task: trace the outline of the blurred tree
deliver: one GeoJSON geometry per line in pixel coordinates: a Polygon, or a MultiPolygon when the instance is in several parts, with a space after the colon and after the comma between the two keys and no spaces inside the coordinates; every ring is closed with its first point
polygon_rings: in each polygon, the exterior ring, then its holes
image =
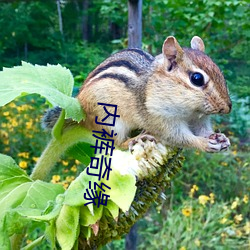
{"type": "Polygon", "coordinates": [[[61,1],[59,0],[56,1],[57,5],[58,16],[59,22],[59,29],[62,36],[63,36],[63,23],[61,11],[61,7],[60,4],[61,6],[61,1]]]}
{"type": "Polygon", "coordinates": [[[82,17],[82,36],[83,40],[88,41],[90,39],[91,35],[91,19],[89,14],[88,13],[89,7],[90,9],[90,4],[89,0],[83,0],[82,3],[83,14],[82,17]]]}
{"type": "MultiPolygon", "coordinates": [[[[74,68],[73,73],[79,76],[84,70],[84,77],[94,64],[101,62],[95,58],[102,59],[111,52],[128,46],[127,40],[128,6],[137,6],[137,14],[142,0],[133,0],[129,1],[119,0],[115,1],[109,0],[69,0],[60,1],[61,21],[58,21],[59,16],[57,1],[28,1],[15,0],[11,1],[1,1],[0,10],[0,66],[10,66],[19,64],[22,59],[37,64],[56,63],[64,64],[74,68]],[[78,66],[84,55],[88,55],[84,63],[84,69],[78,66]],[[63,26],[64,41],[61,33],[60,22],[63,26]],[[99,49],[98,56],[95,52],[99,49]],[[91,52],[94,47],[96,51],[91,52]]],[[[248,83],[250,79],[249,72],[250,24],[248,20],[250,12],[249,1],[234,0],[224,1],[210,0],[194,1],[182,0],[178,1],[168,0],[144,0],[142,5],[143,21],[143,48],[154,54],[160,53],[163,40],[169,35],[175,35],[181,44],[187,46],[193,35],[199,35],[204,39],[207,53],[219,64],[229,82],[231,91],[239,96],[247,97],[250,92],[250,87],[248,83]]],[[[135,31],[134,35],[140,36],[140,31],[135,31]]],[[[139,47],[141,45],[132,45],[139,47]]]]}
{"type": "Polygon", "coordinates": [[[128,16],[129,14],[128,21],[128,47],[131,48],[141,48],[142,46],[142,0],[128,0],[128,16]]]}

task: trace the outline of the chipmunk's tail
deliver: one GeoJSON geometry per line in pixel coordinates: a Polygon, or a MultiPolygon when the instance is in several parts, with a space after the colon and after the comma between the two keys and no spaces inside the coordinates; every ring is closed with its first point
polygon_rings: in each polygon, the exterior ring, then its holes
{"type": "Polygon", "coordinates": [[[60,107],[56,106],[56,107],[49,109],[46,111],[45,111],[44,115],[41,120],[42,128],[46,130],[51,130],[54,126],[58,119],[61,113],[61,109],[62,110],[60,107]]]}

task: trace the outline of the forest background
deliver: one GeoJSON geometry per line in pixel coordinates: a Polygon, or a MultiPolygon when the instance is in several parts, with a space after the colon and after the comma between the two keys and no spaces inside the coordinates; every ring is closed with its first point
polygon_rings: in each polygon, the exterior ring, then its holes
{"type": "MultiPolygon", "coordinates": [[[[143,21],[142,48],[155,56],[160,53],[162,44],[167,36],[174,35],[182,46],[188,47],[192,37],[197,34],[204,40],[207,54],[219,65],[225,75],[233,102],[233,110],[230,115],[214,118],[215,127],[230,137],[232,145],[230,151],[219,154],[206,154],[196,151],[184,151],[186,158],[182,171],[173,182],[171,189],[166,191],[166,201],[153,206],[143,219],[138,224],[138,232],[137,249],[247,249],[250,243],[249,203],[250,180],[249,175],[250,170],[249,141],[250,115],[249,111],[250,101],[250,75],[249,71],[250,55],[250,1],[221,1],[211,0],[193,1],[143,0],[143,21]]],[[[35,64],[60,64],[69,68],[74,76],[76,87],[80,87],[89,72],[110,54],[127,47],[128,11],[127,1],[123,0],[114,1],[110,0],[17,1],[0,1],[0,68],[20,65],[22,60],[35,64]]],[[[0,109],[0,152],[12,155],[23,169],[30,173],[30,167],[45,146],[48,136],[41,128],[40,119],[47,106],[38,96],[28,97],[30,104],[24,104],[27,100],[21,99],[0,109]]],[[[58,165],[57,171],[51,177],[52,182],[62,183],[65,187],[79,174],[81,166],[66,157],[58,165]]],[[[123,249],[125,244],[123,239],[106,246],[107,249],[123,249]]],[[[33,230],[34,239],[40,230],[33,230]]],[[[32,234],[27,237],[26,241],[32,241],[32,234]]]]}

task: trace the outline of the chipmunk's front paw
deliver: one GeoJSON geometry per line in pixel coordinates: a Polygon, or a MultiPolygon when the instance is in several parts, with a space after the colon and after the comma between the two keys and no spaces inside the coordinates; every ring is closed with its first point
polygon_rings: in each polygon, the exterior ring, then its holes
{"type": "Polygon", "coordinates": [[[148,134],[142,134],[137,136],[129,142],[129,149],[132,153],[133,149],[132,149],[134,145],[138,143],[144,148],[145,143],[147,140],[153,142],[157,143],[156,142],[156,141],[155,137],[152,136],[148,134]]]}
{"type": "Polygon", "coordinates": [[[224,134],[220,133],[213,133],[215,134],[211,134],[208,139],[208,147],[207,151],[210,152],[218,152],[227,150],[230,146],[230,142],[229,140],[224,134]]]}

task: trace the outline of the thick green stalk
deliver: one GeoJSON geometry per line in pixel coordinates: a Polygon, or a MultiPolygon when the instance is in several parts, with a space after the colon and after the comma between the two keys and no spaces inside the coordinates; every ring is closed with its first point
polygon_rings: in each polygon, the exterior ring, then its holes
{"type": "Polygon", "coordinates": [[[38,161],[30,177],[34,180],[40,179],[45,181],[49,174],[63,153],[69,148],[75,144],[79,142],[85,142],[91,144],[95,143],[95,139],[92,135],[92,131],[88,130],[80,125],[77,125],[66,128],[68,129],[63,130],[63,134],[58,138],[52,138],[44,151],[38,161]]]}

